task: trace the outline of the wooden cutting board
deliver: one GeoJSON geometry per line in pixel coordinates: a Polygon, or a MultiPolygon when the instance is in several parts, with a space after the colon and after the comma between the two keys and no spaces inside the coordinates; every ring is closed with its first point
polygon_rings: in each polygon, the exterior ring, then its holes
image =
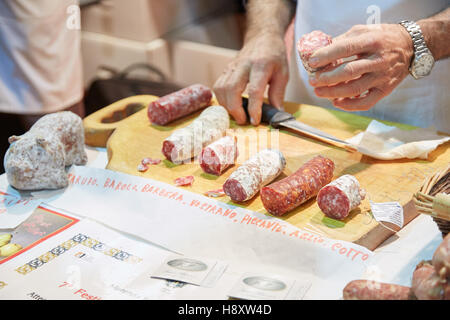
{"type": "MultiPolygon", "coordinates": [[[[291,174],[307,161],[316,155],[323,155],[333,160],[336,166],[334,176],[336,178],[344,174],[351,174],[357,177],[368,196],[359,208],[355,210],[343,222],[328,218],[322,213],[314,198],[281,218],[297,227],[332,238],[354,242],[372,250],[394,233],[374,220],[370,212],[369,199],[375,202],[384,202],[397,201],[404,206],[405,218],[405,225],[418,215],[411,201],[413,195],[427,176],[450,162],[450,143],[443,144],[430,154],[427,160],[411,160],[381,161],[356,153],[352,153],[287,130],[275,130],[266,126],[238,126],[231,120],[231,128],[238,137],[240,152],[238,162],[241,163],[260,148],[269,147],[279,148],[286,158],[287,166],[279,179],[291,174]]],[[[86,142],[89,146],[107,147],[109,161],[106,168],[112,170],[149,178],[173,184],[176,178],[193,174],[195,181],[191,187],[183,187],[190,191],[201,193],[220,188],[236,166],[230,168],[220,177],[205,174],[196,162],[187,164],[177,165],[165,160],[143,173],[138,172],[137,166],[144,157],[164,159],[161,150],[162,143],[175,129],[186,125],[199,115],[199,112],[164,126],[157,126],[149,123],[146,107],[149,102],[158,98],[154,96],[142,95],[121,100],[100,110],[84,119],[86,142]]],[[[315,106],[285,102],[285,110],[295,115],[298,120],[343,139],[349,138],[366,129],[372,119],[349,113],[331,110],[315,106]]],[[[264,208],[258,195],[244,204],[235,204],[257,212],[268,214],[264,208]]],[[[382,121],[387,124],[396,126],[402,129],[411,130],[412,126],[382,121]]],[[[233,202],[226,196],[216,199],[229,203],[233,202]]],[[[396,226],[388,225],[392,228],[398,230],[396,226]]]]}

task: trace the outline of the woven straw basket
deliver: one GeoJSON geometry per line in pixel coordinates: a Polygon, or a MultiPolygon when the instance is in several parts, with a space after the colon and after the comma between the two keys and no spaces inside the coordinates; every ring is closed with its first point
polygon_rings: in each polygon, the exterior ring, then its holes
{"type": "Polygon", "coordinates": [[[445,167],[437,171],[429,177],[425,179],[420,190],[414,195],[414,203],[419,213],[424,214],[431,215],[437,224],[444,238],[450,231],[450,164],[445,167]]]}

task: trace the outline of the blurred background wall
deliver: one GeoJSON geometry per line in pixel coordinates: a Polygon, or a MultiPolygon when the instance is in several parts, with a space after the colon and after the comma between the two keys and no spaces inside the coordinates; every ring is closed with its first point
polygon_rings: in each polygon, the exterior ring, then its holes
{"type": "MultiPolygon", "coordinates": [[[[84,83],[87,88],[95,78],[104,76],[101,66],[121,70],[134,63],[147,63],[160,69],[169,80],[183,87],[197,82],[211,87],[232,58],[236,56],[242,45],[245,28],[245,8],[242,0],[127,0],[103,0],[99,1],[87,0],[82,2],[81,18],[84,83]]],[[[296,73],[295,55],[291,54],[291,80],[286,91],[286,100],[297,101],[295,88],[298,84],[296,73]]]]}

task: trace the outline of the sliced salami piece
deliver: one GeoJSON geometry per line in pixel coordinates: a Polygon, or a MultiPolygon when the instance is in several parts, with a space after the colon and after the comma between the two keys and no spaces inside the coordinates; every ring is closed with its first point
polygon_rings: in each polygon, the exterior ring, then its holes
{"type": "Polygon", "coordinates": [[[399,285],[379,282],[371,280],[353,280],[347,284],[343,290],[343,299],[346,300],[408,300],[412,296],[410,287],[399,285]]]}
{"type": "Polygon", "coordinates": [[[311,74],[323,68],[317,69],[310,67],[308,62],[311,55],[318,49],[330,45],[332,42],[332,37],[326,34],[321,31],[315,30],[310,33],[306,34],[301,37],[297,43],[297,49],[299,53],[302,62],[307,72],[311,74]]]}
{"type": "Polygon", "coordinates": [[[214,142],[205,147],[202,151],[199,157],[199,162],[201,167],[204,172],[215,175],[221,175],[226,169],[234,164],[238,155],[237,144],[237,138],[235,137],[225,136],[214,142]]]}
{"type": "Polygon", "coordinates": [[[322,187],[332,180],[335,165],[332,160],[322,156],[316,156],[307,162],[291,175],[281,180],[262,188],[261,193],[261,199],[265,208],[269,213],[280,216],[292,210],[316,195],[322,187]]]}
{"type": "Polygon", "coordinates": [[[361,202],[365,197],[365,191],[361,188],[357,179],[353,176],[348,174],[342,176],[328,184],[319,191],[317,198],[318,205],[325,215],[334,219],[342,220],[346,218],[352,210],[359,206],[361,202]]]}
{"type": "Polygon", "coordinates": [[[191,186],[194,180],[194,177],[192,176],[187,176],[185,177],[180,177],[175,179],[174,181],[176,186],[191,186]]]}
{"type": "Polygon", "coordinates": [[[240,202],[246,201],[252,198],[260,189],[262,187],[274,180],[282,171],[285,167],[286,163],[285,158],[279,150],[268,149],[264,149],[246,161],[237,169],[233,172],[225,182],[223,186],[224,191],[233,201],[240,202]]]}
{"type": "Polygon", "coordinates": [[[224,192],[223,188],[214,190],[207,191],[203,194],[207,196],[210,197],[220,197],[225,196],[225,192],[224,192]]]}
{"type": "Polygon", "coordinates": [[[148,165],[140,163],[137,167],[137,170],[140,172],[146,172],[148,169],[148,165]]]}
{"type": "Polygon", "coordinates": [[[188,160],[200,154],[201,150],[206,146],[224,136],[230,124],[228,113],[224,107],[220,106],[211,106],[206,109],[192,122],[188,126],[175,130],[169,137],[164,140],[162,148],[162,152],[167,159],[175,163],[180,163],[186,160],[188,160]]]}
{"type": "Polygon", "coordinates": [[[208,106],[211,104],[212,92],[208,87],[200,84],[195,84],[162,97],[157,100],[150,103],[148,107],[148,117],[151,122],[158,125],[163,125],[199,110],[208,106]]]}

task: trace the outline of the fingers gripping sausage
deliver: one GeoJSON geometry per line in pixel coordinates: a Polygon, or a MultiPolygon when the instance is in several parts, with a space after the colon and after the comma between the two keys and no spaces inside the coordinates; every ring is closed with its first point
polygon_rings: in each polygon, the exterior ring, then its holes
{"type": "Polygon", "coordinates": [[[355,280],[350,282],[349,282],[343,290],[343,299],[346,300],[408,300],[411,296],[411,289],[410,287],[393,284],[385,283],[380,282],[371,280],[355,280]]]}

